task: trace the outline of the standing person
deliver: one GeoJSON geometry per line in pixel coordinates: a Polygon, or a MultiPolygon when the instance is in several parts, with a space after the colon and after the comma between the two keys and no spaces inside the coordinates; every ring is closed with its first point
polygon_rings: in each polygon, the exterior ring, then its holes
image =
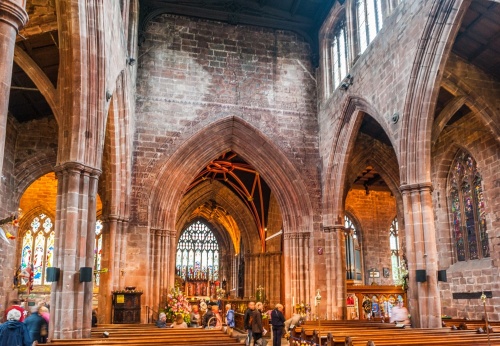
{"type": "Polygon", "coordinates": [[[227,303],[229,304],[226,304],[226,315],[225,320],[227,327],[227,333],[230,335],[232,335],[232,331],[235,325],[234,315],[234,311],[232,308],[231,304],[227,303]]]}
{"type": "Polygon", "coordinates": [[[4,315],[4,320],[7,320],[7,316],[8,312],[14,309],[19,311],[21,314],[20,322],[24,322],[24,320],[27,315],[27,311],[20,305],[21,303],[22,302],[18,299],[16,298],[11,300],[11,306],[5,310],[4,315]]]}
{"type": "Polygon", "coordinates": [[[214,318],[216,322],[215,324],[214,329],[222,329],[222,319],[219,312],[219,306],[217,305],[213,305],[212,308],[213,318],[214,318]]]}
{"type": "Polygon", "coordinates": [[[247,337],[245,342],[246,346],[250,346],[252,341],[252,335],[251,318],[252,314],[255,309],[255,302],[251,301],[249,303],[244,315],[244,327],[246,331],[247,329],[247,337]]]}
{"type": "Polygon", "coordinates": [[[25,319],[24,323],[27,327],[30,334],[31,340],[38,343],[45,343],[48,329],[47,323],[43,317],[39,313],[39,308],[34,306],[31,310],[31,314],[25,319]]]}
{"type": "Polygon", "coordinates": [[[273,333],[273,346],[280,346],[281,344],[281,339],[283,334],[283,330],[285,321],[285,318],[283,314],[283,305],[281,304],[276,304],[275,308],[271,313],[271,322],[273,333]]]}
{"type": "Polygon", "coordinates": [[[264,330],[262,322],[262,313],[263,305],[260,301],[255,304],[255,309],[252,313],[251,318],[252,321],[251,326],[252,334],[254,342],[254,345],[262,345],[263,343],[261,339],[262,339],[264,330]]]}
{"type": "Polygon", "coordinates": [[[32,346],[33,342],[31,338],[27,327],[24,323],[20,321],[22,315],[20,311],[16,309],[11,309],[7,314],[7,322],[0,325],[0,346],[11,346],[15,345],[22,346],[32,346]]]}
{"type": "Polygon", "coordinates": [[[212,305],[207,305],[207,309],[206,312],[203,317],[202,324],[203,328],[206,328],[215,327],[216,323],[213,312],[212,311],[212,305]]]}

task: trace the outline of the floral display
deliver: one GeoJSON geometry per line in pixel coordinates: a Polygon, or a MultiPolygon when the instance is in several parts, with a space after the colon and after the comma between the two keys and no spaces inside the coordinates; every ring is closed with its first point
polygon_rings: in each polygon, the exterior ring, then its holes
{"type": "Polygon", "coordinates": [[[400,264],[398,268],[398,272],[397,279],[395,280],[395,284],[396,286],[400,286],[405,290],[409,289],[408,288],[408,280],[409,274],[408,269],[406,263],[407,262],[403,259],[400,264]]]}
{"type": "Polygon", "coordinates": [[[167,317],[167,320],[174,321],[177,314],[181,314],[184,320],[188,325],[190,322],[190,316],[191,308],[189,303],[182,291],[178,287],[170,288],[170,292],[171,293],[167,294],[167,298],[165,308],[165,313],[167,317]]]}

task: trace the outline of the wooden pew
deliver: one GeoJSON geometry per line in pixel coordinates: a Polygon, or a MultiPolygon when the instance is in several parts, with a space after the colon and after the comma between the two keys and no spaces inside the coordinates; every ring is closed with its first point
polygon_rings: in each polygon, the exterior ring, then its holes
{"type": "Polygon", "coordinates": [[[92,329],[92,337],[84,339],[65,340],[51,339],[51,344],[58,346],[109,345],[124,345],[137,346],[158,345],[181,346],[193,345],[212,346],[220,345],[237,346],[241,346],[237,338],[229,336],[221,330],[192,328],[184,329],[158,328],[148,325],[102,325],[92,329]],[[109,337],[104,337],[103,332],[108,332],[109,337]]]}
{"type": "MultiPolygon", "coordinates": [[[[452,330],[449,328],[425,329],[409,329],[391,328],[389,324],[362,322],[358,324],[347,321],[321,321],[321,328],[318,323],[308,322],[291,332],[290,346],[305,341],[311,343],[320,344],[318,333],[321,337],[321,345],[335,346],[354,345],[354,346],[371,344],[380,345],[432,345],[436,344],[449,345],[474,345],[487,344],[487,334],[479,334],[474,330],[452,330]],[[332,335],[329,339],[325,338],[328,334],[332,335]]],[[[500,345],[500,333],[491,333],[489,338],[500,345]]]]}

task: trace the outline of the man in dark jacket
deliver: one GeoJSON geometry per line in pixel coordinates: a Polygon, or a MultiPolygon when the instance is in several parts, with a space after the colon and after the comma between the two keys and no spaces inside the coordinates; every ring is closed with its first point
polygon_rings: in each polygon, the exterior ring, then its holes
{"type": "Polygon", "coordinates": [[[260,301],[255,304],[255,309],[252,313],[251,318],[252,321],[251,326],[252,334],[254,342],[254,345],[262,345],[262,340],[264,330],[262,320],[262,315],[263,305],[260,301]]]}
{"type": "Polygon", "coordinates": [[[19,321],[21,317],[21,312],[15,309],[8,311],[7,318],[7,322],[0,325],[0,346],[10,346],[14,345],[25,346],[31,346],[33,342],[31,339],[29,332],[26,325],[22,322],[19,321]]]}
{"type": "Polygon", "coordinates": [[[244,327],[247,332],[247,337],[245,342],[246,346],[250,346],[252,339],[252,329],[250,321],[251,320],[251,316],[253,312],[255,309],[255,302],[251,301],[249,303],[244,315],[244,327]]]}
{"type": "Polygon", "coordinates": [[[281,346],[281,340],[283,333],[285,318],[283,314],[283,305],[281,304],[276,304],[275,308],[271,313],[271,322],[273,333],[273,346],[281,346]]]}
{"type": "Polygon", "coordinates": [[[30,334],[31,339],[40,343],[45,343],[45,338],[42,338],[42,335],[41,331],[44,330],[46,334],[48,328],[46,320],[39,314],[38,307],[33,307],[31,310],[31,314],[26,318],[24,322],[28,329],[30,334]]]}

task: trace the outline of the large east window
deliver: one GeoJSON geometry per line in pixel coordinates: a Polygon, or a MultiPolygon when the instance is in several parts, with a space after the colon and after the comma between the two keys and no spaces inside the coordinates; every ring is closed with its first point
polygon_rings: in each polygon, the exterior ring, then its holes
{"type": "Polygon", "coordinates": [[[364,51],[375,37],[382,27],[383,21],[381,0],[356,0],[356,16],[357,22],[360,54],[364,52],[364,51]]]}
{"type": "Polygon", "coordinates": [[[205,280],[216,281],[219,277],[219,246],[216,237],[210,228],[204,222],[198,221],[191,225],[183,232],[178,241],[176,257],[176,274],[185,279],[190,280],[205,280]]]}
{"type": "Polygon", "coordinates": [[[467,153],[461,150],[457,155],[453,163],[449,178],[449,194],[452,217],[452,229],[455,245],[457,260],[461,261],[474,260],[490,256],[486,225],[486,216],[483,192],[481,183],[482,179],[477,169],[476,161],[467,153]]]}

